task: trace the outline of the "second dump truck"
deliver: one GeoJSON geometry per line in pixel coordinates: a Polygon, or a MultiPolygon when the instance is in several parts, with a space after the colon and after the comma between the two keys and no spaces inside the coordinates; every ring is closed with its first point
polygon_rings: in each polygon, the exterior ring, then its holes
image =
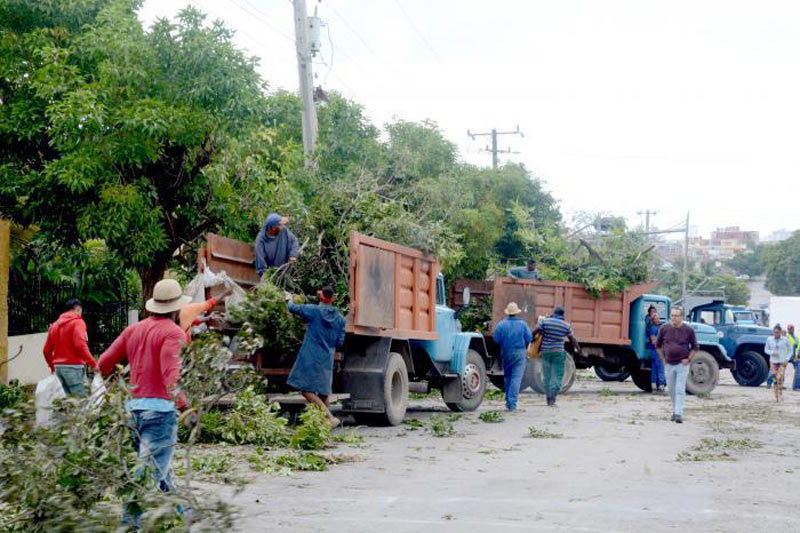
{"type": "MultiPolygon", "coordinates": [[[[522,316],[533,329],[540,316],[549,316],[556,305],[565,308],[566,320],[572,325],[575,336],[580,343],[581,351],[576,353],[569,345],[562,392],[568,390],[574,381],[575,370],[599,365],[609,373],[629,372],[635,384],[644,391],[651,391],[650,370],[650,357],[645,347],[645,317],[650,306],[655,306],[662,324],[667,324],[672,304],[668,297],[648,293],[657,286],[656,282],[632,285],[620,294],[613,295],[605,293],[598,298],[592,297],[581,284],[543,280],[528,280],[500,277],[491,282],[456,279],[453,303],[457,303],[464,288],[468,288],[475,297],[491,296],[493,300],[492,319],[484,337],[492,360],[487,366],[490,381],[500,388],[504,385],[499,349],[490,337],[495,326],[504,316],[505,305],[514,300],[523,310],[522,316]]],[[[715,388],[721,368],[731,368],[733,363],[720,343],[715,328],[704,324],[687,322],[695,331],[700,349],[693,359],[686,389],[692,394],[707,393],[715,388]]],[[[539,393],[543,392],[539,360],[529,360],[522,387],[530,386],[539,393]]]]}

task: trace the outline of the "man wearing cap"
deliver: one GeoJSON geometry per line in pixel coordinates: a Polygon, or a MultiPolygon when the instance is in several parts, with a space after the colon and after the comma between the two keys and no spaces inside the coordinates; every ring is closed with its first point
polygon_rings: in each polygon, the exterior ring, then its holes
{"type": "Polygon", "coordinates": [[[541,279],[541,275],[538,269],[536,261],[532,258],[529,258],[525,267],[517,267],[509,269],[508,273],[511,277],[519,279],[528,279],[539,280],[541,279]]]}
{"type": "Polygon", "coordinates": [[[299,254],[299,246],[298,239],[286,226],[289,219],[275,213],[270,213],[262,229],[258,234],[255,245],[256,259],[256,272],[261,277],[268,268],[279,267],[296,260],[299,254]]]}
{"type": "Polygon", "coordinates": [[[511,412],[517,409],[518,394],[527,363],[526,350],[533,339],[531,330],[527,323],[519,316],[522,312],[515,302],[510,302],[505,309],[506,318],[500,321],[495,329],[493,336],[495,343],[500,346],[503,366],[506,408],[511,412]]]}
{"type": "Polygon", "coordinates": [[[299,305],[292,302],[291,295],[287,294],[287,301],[290,312],[302,318],[308,325],[300,351],[288,379],[288,384],[300,391],[307,401],[316,405],[325,412],[332,427],[338,426],[340,422],[328,409],[328,398],[332,391],[333,364],[335,350],[343,346],[345,339],[345,320],[341,313],[332,306],[334,295],[333,287],[325,286],[318,293],[320,305],[311,304],[299,305]]]}
{"type": "Polygon", "coordinates": [[[565,340],[569,338],[576,351],[580,351],[580,347],[574,335],[570,324],[565,320],[563,307],[556,306],[551,317],[541,320],[534,330],[534,334],[541,333],[543,337],[540,350],[542,362],[543,385],[545,389],[548,406],[555,406],[556,398],[562,387],[563,383],[564,367],[566,359],[565,340]]]}
{"type": "MultiPolygon", "coordinates": [[[[165,492],[173,490],[170,463],[177,437],[176,388],[181,372],[180,350],[186,341],[186,336],[178,324],[180,309],[191,301],[191,297],[185,296],[179,283],[172,279],[164,279],[155,285],[152,298],[147,301],[145,308],[151,314],[148,318],[126,328],[122,333],[101,356],[98,365],[104,377],[112,373],[117,364],[127,361],[130,368],[131,399],[125,405],[131,413],[131,426],[134,431],[134,442],[137,447],[139,456],[151,467],[159,487],[165,492]]],[[[130,524],[130,517],[126,510],[125,522],[130,524]]],[[[133,518],[138,528],[139,515],[133,518]]]]}

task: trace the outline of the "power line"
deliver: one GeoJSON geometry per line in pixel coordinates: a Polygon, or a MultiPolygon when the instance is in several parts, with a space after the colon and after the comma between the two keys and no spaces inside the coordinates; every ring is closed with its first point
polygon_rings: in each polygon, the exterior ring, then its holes
{"type": "Polygon", "coordinates": [[[263,12],[257,7],[252,4],[247,0],[249,5],[253,7],[257,12],[254,12],[237,2],[237,0],[230,0],[230,2],[237,6],[241,10],[257,19],[278,34],[291,43],[294,44],[295,41],[293,37],[266,19],[262,16],[263,12]]]}
{"type": "Polygon", "coordinates": [[[497,131],[494,127],[491,131],[487,132],[474,133],[469,130],[467,131],[467,135],[474,140],[479,136],[491,136],[491,140],[492,144],[491,149],[487,147],[484,151],[492,153],[493,170],[497,171],[498,165],[498,153],[520,153],[518,152],[512,152],[510,148],[506,150],[498,149],[498,143],[497,139],[498,135],[518,135],[524,138],[524,134],[520,131],[519,125],[516,130],[510,131],[497,131]]]}
{"type": "Polygon", "coordinates": [[[410,26],[425,44],[437,61],[441,64],[443,63],[439,55],[424,35],[418,28],[414,23],[412,18],[408,15],[398,0],[395,0],[395,3],[399,9],[410,26]]]}
{"type": "Polygon", "coordinates": [[[373,54],[375,53],[366,41],[361,36],[350,24],[340,13],[332,4],[330,7],[333,12],[344,24],[362,44],[369,52],[373,54]]]}

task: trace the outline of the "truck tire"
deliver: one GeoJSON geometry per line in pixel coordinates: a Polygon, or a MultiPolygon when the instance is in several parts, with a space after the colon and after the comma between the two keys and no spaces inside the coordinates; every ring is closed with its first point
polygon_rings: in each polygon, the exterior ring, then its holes
{"type": "MultiPolygon", "coordinates": [[[[542,367],[542,362],[540,357],[529,361],[529,364],[532,368],[532,381],[531,386],[536,393],[545,394],[545,390],[543,382],[542,367]]],[[[571,354],[567,353],[564,368],[564,375],[562,383],[562,387],[559,393],[562,394],[566,393],[574,383],[576,370],[574,360],[571,354]]]]}
{"type": "Polygon", "coordinates": [[[623,368],[607,368],[600,365],[594,365],[594,369],[597,377],[606,382],[623,382],[630,377],[630,373],[623,368]]]}
{"type": "MultiPolygon", "coordinates": [[[[520,391],[526,390],[533,387],[534,375],[536,368],[534,361],[539,359],[531,359],[527,358],[525,371],[522,378],[520,386],[520,391]]],[[[566,371],[566,365],[565,368],[566,371]]]]}
{"type": "Polygon", "coordinates": [[[479,353],[471,349],[467,353],[467,358],[464,372],[461,378],[462,401],[446,403],[447,407],[453,411],[458,412],[464,412],[473,411],[479,407],[483,400],[487,382],[487,378],[485,364],[479,353]]]}
{"type": "Polygon", "coordinates": [[[407,368],[401,354],[394,352],[390,352],[384,376],[383,391],[385,407],[385,412],[376,417],[381,424],[395,426],[401,424],[404,418],[408,404],[409,388],[409,384],[407,368]]]}
{"type": "Polygon", "coordinates": [[[744,351],[735,357],[736,369],[731,371],[735,380],[739,385],[746,386],[759,386],[766,380],[769,369],[768,365],[764,357],[760,353],[753,351],[744,351]]]}
{"type": "Polygon", "coordinates": [[[719,367],[717,361],[710,353],[701,350],[696,352],[690,364],[690,369],[686,384],[686,391],[690,394],[699,394],[710,393],[715,387],[718,381],[719,375],[719,367]]]}
{"type": "Polygon", "coordinates": [[[631,370],[631,377],[636,386],[645,392],[652,392],[651,369],[648,368],[642,369],[639,362],[637,362],[637,367],[631,370]]]}

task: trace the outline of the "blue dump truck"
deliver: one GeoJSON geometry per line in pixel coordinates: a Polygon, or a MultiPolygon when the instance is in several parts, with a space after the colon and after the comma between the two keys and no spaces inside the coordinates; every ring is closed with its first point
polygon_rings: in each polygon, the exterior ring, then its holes
{"type": "MultiPolygon", "coordinates": [[[[492,324],[486,331],[485,338],[491,360],[488,371],[490,381],[501,389],[504,384],[499,349],[492,340],[491,334],[497,324],[504,316],[503,311],[509,302],[514,301],[524,310],[522,316],[533,329],[539,317],[550,315],[555,305],[565,307],[566,318],[572,325],[575,335],[581,346],[581,352],[576,352],[567,344],[568,355],[562,391],[566,392],[573,385],[575,369],[600,366],[609,374],[630,373],[635,384],[644,391],[651,391],[650,370],[650,357],[645,348],[645,319],[649,306],[654,305],[662,323],[667,323],[673,303],[668,297],[648,293],[657,286],[656,282],[635,285],[616,295],[604,294],[598,298],[592,297],[581,284],[540,280],[521,280],[510,278],[496,278],[488,290],[489,282],[465,280],[457,280],[455,286],[456,292],[468,287],[474,296],[492,296],[492,324]]],[[[686,390],[692,394],[708,393],[716,386],[720,368],[733,368],[733,363],[724,346],[720,344],[717,331],[709,325],[689,321],[690,326],[695,330],[700,349],[693,360],[686,390]]],[[[529,361],[522,388],[529,386],[538,392],[543,392],[540,361],[536,359],[529,361]]]]}
{"type": "MultiPolygon", "coordinates": [[[[333,390],[344,411],[367,423],[398,425],[406,414],[409,390],[420,391],[440,390],[446,405],[453,411],[474,411],[482,402],[487,382],[487,365],[491,362],[482,334],[462,331],[457,312],[446,305],[444,279],[434,258],[416,250],[353,232],[350,242],[349,287],[349,312],[346,319],[346,337],[344,349],[335,356],[333,390]]],[[[205,247],[200,250],[199,261],[218,272],[223,270],[242,287],[251,288],[259,282],[254,267],[254,245],[208,234],[205,247]]],[[[289,391],[286,381],[297,354],[266,355],[257,351],[250,363],[269,378],[269,388],[278,393],[289,391]]],[[[469,291],[461,296],[468,305],[469,291]]]]}
{"type": "Polygon", "coordinates": [[[693,321],[713,328],[721,344],[736,364],[731,368],[733,377],[739,385],[750,386],[759,386],[767,379],[769,367],[769,359],[764,350],[767,339],[772,335],[772,329],[757,325],[752,311],[748,311],[742,308],[725,304],[724,300],[713,300],[701,305],[696,305],[689,311],[689,317],[693,321]]]}

